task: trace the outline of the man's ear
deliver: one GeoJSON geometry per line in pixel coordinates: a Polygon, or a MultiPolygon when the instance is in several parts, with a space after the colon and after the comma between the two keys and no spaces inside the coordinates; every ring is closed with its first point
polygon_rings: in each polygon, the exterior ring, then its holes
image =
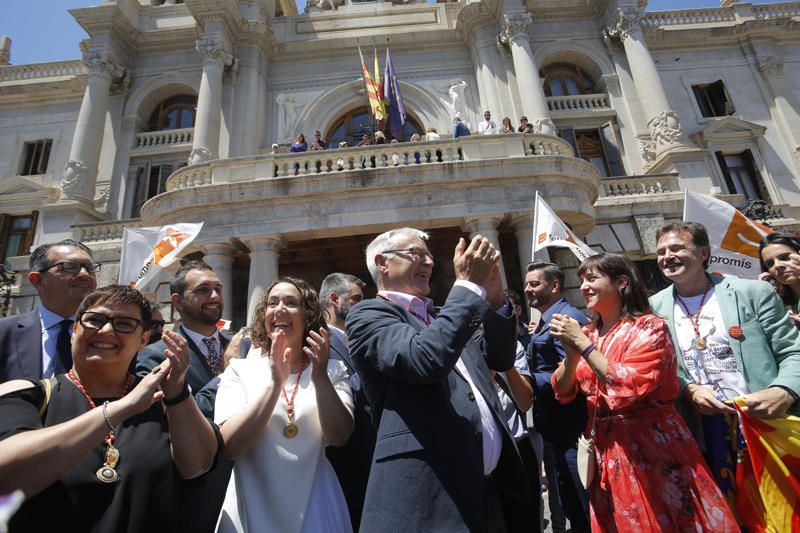
{"type": "Polygon", "coordinates": [[[331,291],[328,297],[329,301],[335,305],[338,305],[339,301],[339,295],[335,292],[331,291]]]}
{"type": "Polygon", "coordinates": [[[559,293],[561,290],[561,284],[559,280],[558,279],[554,279],[552,283],[553,283],[553,288],[552,293],[555,294],[559,293]]]}
{"type": "Polygon", "coordinates": [[[42,285],[41,277],[41,273],[36,271],[30,271],[27,276],[28,281],[39,291],[42,285]]]}
{"type": "Polygon", "coordinates": [[[701,256],[704,263],[710,259],[710,246],[703,246],[701,249],[701,256]]]}
{"type": "Polygon", "coordinates": [[[379,253],[375,257],[375,263],[378,268],[379,272],[385,272],[386,266],[386,259],[388,259],[384,255],[379,253]]]}
{"type": "Polygon", "coordinates": [[[180,295],[176,293],[171,293],[170,298],[172,302],[176,309],[180,312],[182,307],[182,304],[180,295]]]}

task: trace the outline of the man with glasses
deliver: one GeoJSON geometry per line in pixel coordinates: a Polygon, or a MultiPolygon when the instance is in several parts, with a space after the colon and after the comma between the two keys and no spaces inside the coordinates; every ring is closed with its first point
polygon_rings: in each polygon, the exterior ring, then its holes
{"type": "Polygon", "coordinates": [[[152,310],[151,331],[151,335],[147,345],[154,344],[161,340],[166,323],[161,312],[160,308],[154,306],[152,310]]]}
{"type": "MultiPolygon", "coordinates": [[[[361,531],[506,531],[503,505],[530,506],[530,493],[521,459],[502,412],[489,369],[502,372],[511,369],[515,360],[515,318],[504,298],[498,266],[501,255],[485,237],[477,236],[469,243],[461,239],[455,248],[453,264],[456,280],[443,307],[437,313],[428,297],[434,259],[425,242],[429,235],[415,228],[401,228],[378,235],[367,248],[365,262],[379,290],[376,298],[356,304],[345,319],[350,354],[373,410],[377,438],[361,522],[361,531]],[[482,323],[482,335],[475,334],[482,323]]],[[[539,524],[530,524],[526,531],[537,531],[539,524]]]]}
{"type": "Polygon", "coordinates": [[[72,240],[63,240],[58,242],[43,244],[35,249],[29,259],[30,271],[27,278],[39,294],[39,303],[33,311],[0,320],[0,382],[16,379],[38,380],[68,371],[73,366],[70,343],[75,314],[84,296],[96,289],[96,272],[100,270],[100,264],[93,262],[91,250],[82,243],[72,240]]]}
{"type": "MultiPolygon", "coordinates": [[[[231,339],[217,329],[224,305],[221,282],[210,266],[203,262],[194,260],[186,263],[179,269],[170,283],[171,302],[180,315],[181,325],[175,331],[186,339],[191,353],[189,368],[186,374],[185,381],[201,412],[213,420],[214,406],[220,375],[224,369],[223,354],[231,339]]],[[[232,468],[233,462],[219,458],[211,470],[202,476],[185,482],[185,489],[181,499],[183,521],[181,530],[186,532],[213,531],[220,511],[232,468]]],[[[163,340],[145,348],[139,355],[136,366],[136,374],[144,376],[165,359],[164,351],[168,348],[163,340]]]]}
{"type": "Polygon", "coordinates": [[[484,113],[484,120],[479,123],[478,128],[479,134],[484,135],[497,134],[498,132],[496,123],[491,119],[491,113],[487,109],[484,113]]]}

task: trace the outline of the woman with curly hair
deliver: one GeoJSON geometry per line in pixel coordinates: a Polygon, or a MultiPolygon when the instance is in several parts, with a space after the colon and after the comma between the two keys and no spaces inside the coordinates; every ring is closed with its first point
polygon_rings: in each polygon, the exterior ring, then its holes
{"type": "Polygon", "coordinates": [[[353,429],[353,402],[346,368],[341,361],[329,360],[329,335],[316,292],[303,280],[285,277],[273,283],[255,310],[252,331],[253,343],[259,347],[251,352],[246,359],[234,359],[222,375],[215,406],[215,422],[219,424],[225,447],[225,455],[236,461],[217,529],[224,532],[262,531],[305,532],[325,531],[340,532],[352,530],[345,499],[333,469],[323,451],[328,444],[340,446],[346,443],[353,429]]]}
{"type": "Polygon", "coordinates": [[[798,304],[800,297],[800,237],[781,232],[775,232],[765,236],[760,243],[759,251],[762,270],[761,279],[772,283],[781,298],[788,313],[796,327],[800,327],[800,310],[798,304]]]}

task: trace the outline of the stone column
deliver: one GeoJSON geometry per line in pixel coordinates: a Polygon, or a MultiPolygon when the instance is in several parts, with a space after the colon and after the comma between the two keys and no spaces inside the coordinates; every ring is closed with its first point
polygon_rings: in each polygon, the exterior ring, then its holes
{"type": "Polygon", "coordinates": [[[259,302],[264,296],[270,284],[279,277],[279,251],[284,247],[285,242],[282,236],[277,234],[253,237],[245,241],[250,250],[250,266],[248,290],[247,319],[247,324],[251,325],[255,309],[259,302]]]}
{"type": "Polygon", "coordinates": [[[758,69],[769,87],[774,103],[774,109],[770,105],[773,118],[782,134],[783,141],[792,155],[797,169],[800,173],[800,103],[795,97],[790,84],[784,76],[784,63],[782,59],[776,56],[770,56],[758,59],[758,69]]]}
{"type": "Polygon", "coordinates": [[[232,268],[234,259],[233,254],[236,249],[233,245],[227,242],[206,243],[202,246],[205,252],[204,261],[212,268],[219,278],[223,288],[222,293],[224,303],[222,315],[223,319],[230,320],[233,315],[234,304],[233,299],[233,273],[232,268]]]}
{"type": "Polygon", "coordinates": [[[622,42],[630,68],[632,77],[645,114],[656,157],[666,152],[679,148],[685,148],[683,141],[683,134],[678,115],[672,110],[655,64],[644,37],[640,22],[644,13],[643,9],[633,8],[618,9],[610,27],[605,32],[607,38],[622,42]]]}
{"type": "Polygon", "coordinates": [[[510,47],[522,108],[522,114],[526,115],[533,126],[536,133],[556,135],[556,128],[550,117],[542,82],[539,73],[528,39],[527,28],[532,22],[532,17],[527,11],[509,12],[504,15],[504,29],[500,36],[500,42],[510,47]]]}
{"type": "Polygon", "coordinates": [[[477,53],[475,55],[477,60],[476,71],[478,77],[482,109],[478,113],[478,121],[483,120],[483,111],[490,110],[496,123],[501,114],[500,101],[495,76],[493,72],[493,65],[501,64],[496,45],[494,34],[490,27],[482,27],[475,30],[472,37],[472,42],[477,53]]]}
{"type": "Polygon", "coordinates": [[[533,216],[530,212],[513,217],[511,222],[514,229],[517,242],[518,251],[521,270],[521,277],[523,281],[523,287],[526,274],[527,263],[531,262],[532,255],[533,233],[533,216]]]}
{"type": "MultiPolygon", "coordinates": [[[[481,217],[472,219],[465,219],[462,225],[463,229],[469,233],[471,239],[478,235],[480,235],[488,239],[490,243],[494,246],[496,250],[501,251],[499,239],[499,233],[497,229],[498,219],[491,217],[481,217]]],[[[502,282],[504,288],[508,288],[502,256],[499,265],[502,282]]]]}
{"type": "Polygon", "coordinates": [[[196,42],[196,48],[203,58],[203,66],[194,131],[193,145],[188,164],[198,164],[218,157],[221,119],[222,91],[222,77],[225,66],[233,63],[233,57],[225,48],[221,38],[204,38],[196,42]]]}
{"type": "Polygon", "coordinates": [[[105,127],[105,121],[109,103],[109,92],[113,79],[124,75],[124,70],[120,64],[108,54],[103,52],[91,52],[84,55],[83,61],[89,69],[89,77],[77,120],[68,162],[65,167],[61,184],[63,196],[68,199],[81,201],[91,204],[94,198],[98,167],[105,127]]]}
{"type": "Polygon", "coordinates": [[[251,45],[238,49],[238,64],[234,97],[234,125],[231,137],[229,153],[231,157],[255,155],[262,144],[262,115],[257,111],[259,95],[261,90],[261,81],[259,65],[260,59],[259,49],[251,45]]]}

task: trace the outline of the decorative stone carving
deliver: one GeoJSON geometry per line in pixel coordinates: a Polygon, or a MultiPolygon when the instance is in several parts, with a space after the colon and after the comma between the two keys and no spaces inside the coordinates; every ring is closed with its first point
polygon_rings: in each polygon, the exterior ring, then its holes
{"type": "Polygon", "coordinates": [[[655,161],[656,155],[655,143],[650,136],[643,136],[641,135],[636,137],[636,141],[641,157],[646,161],[655,161]]]}
{"type": "Polygon", "coordinates": [[[91,77],[100,77],[110,81],[122,77],[125,73],[125,69],[113,58],[107,53],[94,51],[96,52],[88,52],[84,54],[83,59],[84,64],[88,67],[89,73],[91,77]]]}
{"type": "Polygon", "coordinates": [[[659,153],[663,150],[675,146],[680,146],[683,134],[678,116],[673,110],[666,110],[661,112],[650,120],[648,124],[649,131],[657,153],[659,153]]]}
{"type": "Polygon", "coordinates": [[[196,41],[196,49],[203,57],[204,64],[206,62],[220,63],[224,65],[232,65],[234,59],[231,53],[226,50],[221,40],[212,38],[204,38],[196,41]]]}
{"type": "Polygon", "coordinates": [[[768,226],[767,220],[782,218],[782,214],[780,209],[761,199],[748,199],[745,206],[741,211],[746,217],[760,222],[768,226]]]}
{"type": "Polygon", "coordinates": [[[607,43],[620,43],[629,37],[634,32],[641,31],[641,22],[645,14],[644,8],[636,7],[618,8],[610,23],[605,29],[603,33],[604,39],[607,43]]]}
{"type": "Polygon", "coordinates": [[[467,108],[465,94],[468,88],[467,82],[463,79],[453,78],[454,79],[433,82],[432,87],[439,92],[447,96],[445,97],[439,96],[439,99],[448,110],[448,115],[452,117],[460,116],[469,129],[471,126],[467,120],[467,108]]]}
{"type": "Polygon", "coordinates": [[[554,135],[557,130],[552,120],[548,118],[540,118],[538,119],[534,119],[528,122],[532,125],[533,133],[540,134],[545,134],[554,135]]]}
{"type": "Polygon", "coordinates": [[[781,58],[774,56],[770,56],[766,58],[758,58],[758,66],[759,70],[765,78],[775,78],[783,76],[783,70],[784,62],[781,58]]]}
{"type": "Polygon", "coordinates": [[[505,36],[505,40],[509,42],[517,38],[527,38],[527,29],[532,22],[532,17],[530,13],[526,12],[513,12],[504,14],[503,21],[503,31],[501,35],[505,36]]]}
{"type": "Polygon", "coordinates": [[[91,185],[94,180],[90,173],[88,165],[78,161],[70,160],[65,166],[61,187],[64,196],[71,199],[88,200],[92,200],[91,195],[91,185]]]}
{"type": "Polygon", "coordinates": [[[94,198],[94,205],[96,209],[106,211],[108,210],[108,204],[110,199],[110,195],[111,189],[110,185],[104,185],[100,190],[99,195],[94,198]]]}
{"type": "Polygon", "coordinates": [[[299,115],[309,101],[297,94],[280,93],[274,100],[279,107],[279,129],[278,134],[279,142],[291,142],[294,137],[299,115]]]}
{"type": "Polygon", "coordinates": [[[200,164],[210,160],[212,156],[211,151],[201,146],[197,146],[192,148],[192,150],[188,159],[188,164],[191,165],[200,164]]]}
{"type": "Polygon", "coordinates": [[[131,78],[128,71],[126,69],[121,76],[113,79],[110,89],[111,94],[115,96],[121,96],[126,95],[131,84],[131,78]]]}
{"type": "Polygon", "coordinates": [[[340,6],[345,5],[345,0],[311,0],[306,4],[305,11],[307,13],[313,11],[336,10],[340,6]]]}

